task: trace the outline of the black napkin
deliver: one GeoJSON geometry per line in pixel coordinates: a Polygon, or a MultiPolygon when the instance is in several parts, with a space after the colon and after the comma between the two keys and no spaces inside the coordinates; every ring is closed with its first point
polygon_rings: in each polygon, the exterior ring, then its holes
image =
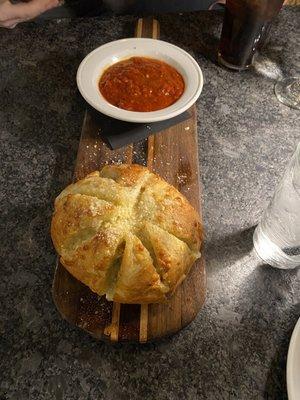
{"type": "Polygon", "coordinates": [[[151,123],[134,123],[126,122],[114,119],[94,111],[96,113],[95,117],[99,126],[99,134],[102,139],[108,146],[111,150],[117,149],[129,144],[141,141],[151,135],[162,131],[186,120],[190,117],[190,113],[187,111],[177,116],[167,120],[151,123]]]}

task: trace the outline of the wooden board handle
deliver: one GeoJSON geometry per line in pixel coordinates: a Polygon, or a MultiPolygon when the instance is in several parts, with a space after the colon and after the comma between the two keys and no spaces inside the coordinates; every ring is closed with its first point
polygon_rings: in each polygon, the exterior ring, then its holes
{"type": "Polygon", "coordinates": [[[160,33],[159,22],[155,19],[151,17],[146,17],[148,18],[140,18],[137,23],[135,32],[135,36],[138,38],[149,38],[158,39],[160,33]]]}

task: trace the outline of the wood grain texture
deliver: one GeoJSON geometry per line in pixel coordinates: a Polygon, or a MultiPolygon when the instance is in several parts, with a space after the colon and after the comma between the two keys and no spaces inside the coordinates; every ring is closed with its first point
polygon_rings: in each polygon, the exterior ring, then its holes
{"type": "MultiPolygon", "coordinates": [[[[201,214],[199,199],[200,190],[198,165],[196,113],[195,107],[192,106],[190,118],[186,121],[171,128],[153,137],[153,155],[152,167],[153,171],[157,173],[181,191],[201,214]]],[[[148,321],[149,319],[148,339],[165,336],[166,329],[169,333],[174,333],[193,320],[204,302],[206,289],[205,278],[204,258],[202,257],[193,267],[185,281],[178,288],[168,304],[153,304],[148,307],[149,311],[148,321]]]]}
{"type": "MultiPolygon", "coordinates": [[[[193,320],[201,308],[205,300],[206,286],[204,256],[194,264],[186,279],[177,289],[173,297],[166,304],[128,305],[106,301],[105,297],[100,297],[90,291],[90,289],[71,276],[58,261],[53,284],[53,297],[58,310],[64,318],[88,332],[96,338],[113,342],[121,341],[138,341],[142,343],[160,338],[177,332],[193,320]]],[[[75,180],[81,179],[92,171],[101,169],[104,165],[112,163],[133,163],[133,155],[145,148],[145,154],[138,154],[138,161],[147,164],[148,168],[157,173],[183,193],[197,210],[201,213],[200,203],[201,191],[199,180],[196,111],[195,106],[190,109],[190,118],[183,122],[149,138],[141,143],[116,150],[110,150],[100,138],[99,133],[102,127],[96,112],[88,108],[85,114],[74,175],[75,180]]],[[[136,29],[136,37],[159,37],[159,23],[155,20],[149,18],[139,20],[136,29]]]]}
{"type": "Polygon", "coordinates": [[[300,0],[288,0],[284,2],[284,5],[288,5],[299,6],[300,4],[300,0]]]}

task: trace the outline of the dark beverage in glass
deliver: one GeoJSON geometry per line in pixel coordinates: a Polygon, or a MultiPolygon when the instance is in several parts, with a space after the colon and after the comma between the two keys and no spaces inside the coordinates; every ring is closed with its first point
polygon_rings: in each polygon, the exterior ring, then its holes
{"type": "Polygon", "coordinates": [[[248,68],[251,65],[253,56],[257,48],[266,37],[271,20],[278,14],[283,4],[283,0],[227,0],[219,49],[218,56],[219,63],[233,69],[240,70],[248,68]]]}

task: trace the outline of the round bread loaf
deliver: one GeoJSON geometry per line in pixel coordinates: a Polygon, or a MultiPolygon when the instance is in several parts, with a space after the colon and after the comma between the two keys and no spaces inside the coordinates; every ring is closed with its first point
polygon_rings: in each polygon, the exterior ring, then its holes
{"type": "Polygon", "coordinates": [[[51,233],[54,246],[61,257],[60,261],[72,275],[100,295],[106,294],[107,299],[122,303],[152,303],[165,301],[185,278],[195,260],[200,257],[199,251],[202,238],[202,227],[197,213],[183,195],[172,186],[158,176],[141,165],[108,165],[101,170],[91,173],[87,177],[65,188],[55,200],[55,211],[52,219],[51,233]]]}

